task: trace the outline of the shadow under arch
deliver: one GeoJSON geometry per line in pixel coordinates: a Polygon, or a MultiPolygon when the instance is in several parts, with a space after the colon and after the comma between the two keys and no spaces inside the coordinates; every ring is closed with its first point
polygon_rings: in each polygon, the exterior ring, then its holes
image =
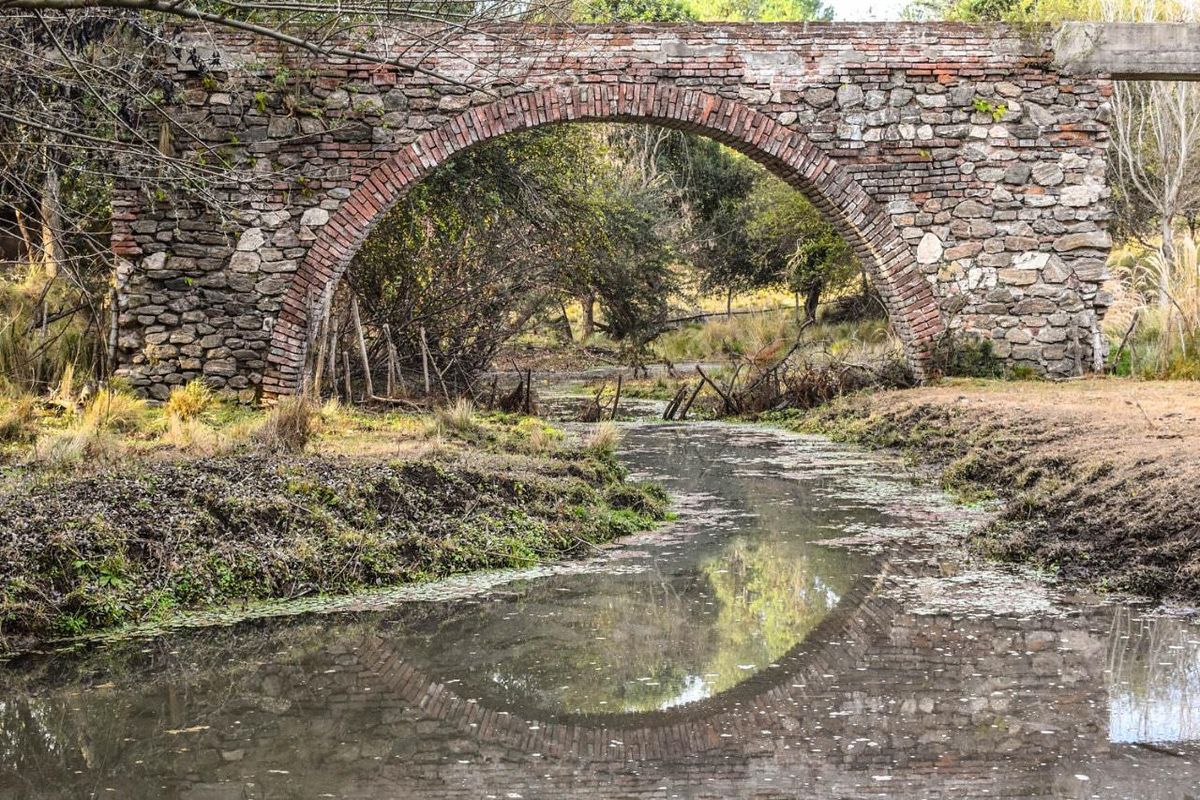
{"type": "Polygon", "coordinates": [[[919,270],[911,247],[905,242],[882,207],[872,199],[851,174],[804,135],[735,100],[700,91],[645,84],[583,84],[519,94],[470,109],[404,147],[376,167],[358,185],[321,229],[289,285],[273,334],[263,386],[267,396],[293,394],[302,384],[312,309],[325,307],[355,254],[376,224],[410,189],[451,158],[499,136],[551,124],[600,121],[655,124],[708,136],[750,157],[803,194],[826,216],[863,262],[876,285],[911,366],[918,378],[928,375],[933,341],[945,328],[932,287],[919,270]]]}

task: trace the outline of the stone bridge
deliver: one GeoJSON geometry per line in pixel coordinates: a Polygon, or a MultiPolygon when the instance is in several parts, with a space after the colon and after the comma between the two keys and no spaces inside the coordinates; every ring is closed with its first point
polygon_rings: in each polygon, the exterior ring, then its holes
{"type": "Polygon", "coordinates": [[[711,24],[488,28],[429,45],[423,32],[343,42],[344,48],[379,56],[425,49],[421,70],[309,54],[247,35],[183,33],[172,67],[171,116],[200,135],[174,141],[175,156],[204,165],[216,158],[233,165],[237,178],[204,187],[221,210],[134,182],[116,188],[112,245],[117,258],[119,369],[141,392],[163,399],[172,386],[200,376],[248,401],[302,388],[316,320],[373,224],[412,186],[453,156],[497,136],[553,123],[602,120],[658,124],[708,135],[750,156],[809,197],[830,219],[869,269],[916,374],[928,374],[932,344],[950,326],[991,338],[998,356],[1055,377],[1099,368],[1105,351],[1099,326],[1109,299],[1102,288],[1111,240],[1106,232],[1105,117],[1111,77],[1193,76],[1197,33],[1188,26],[1135,26],[1136,36],[1104,26],[1078,26],[1055,33],[955,24],[827,24],[711,24]]]}

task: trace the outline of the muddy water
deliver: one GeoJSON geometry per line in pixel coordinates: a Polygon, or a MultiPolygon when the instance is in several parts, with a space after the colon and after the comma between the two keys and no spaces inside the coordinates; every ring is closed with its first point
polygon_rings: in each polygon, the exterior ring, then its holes
{"type": "Polygon", "coordinates": [[[1200,626],[1189,617],[1063,597],[1032,577],[995,570],[966,558],[954,542],[983,512],[964,510],[917,482],[900,462],[766,429],[716,424],[628,425],[623,456],[637,475],[663,480],[677,497],[680,519],[662,532],[633,538],[580,564],[426,586],[362,603],[372,611],[304,614],[102,645],[82,654],[30,657],[0,669],[0,798],[562,798],[1020,797],[1195,798],[1200,780],[1200,626]]]}

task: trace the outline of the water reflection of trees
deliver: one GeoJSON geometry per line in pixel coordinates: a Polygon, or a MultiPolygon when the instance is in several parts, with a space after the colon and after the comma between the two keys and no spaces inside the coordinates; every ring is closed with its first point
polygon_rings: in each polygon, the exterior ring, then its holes
{"type": "Polygon", "coordinates": [[[1195,620],[1145,615],[1126,605],[1114,608],[1108,641],[1108,677],[1110,704],[1109,737],[1114,742],[1168,742],[1200,739],[1200,625],[1195,620]]]}
{"type": "Polygon", "coordinates": [[[779,534],[751,539],[739,538],[733,541],[721,559],[709,559],[700,568],[706,576],[719,610],[712,627],[718,642],[705,668],[705,673],[716,676],[709,682],[712,693],[728,690],[744,676],[747,665],[762,668],[777,660],[802,641],[809,632],[835,608],[856,576],[841,563],[849,559],[843,551],[812,547],[798,552],[779,534]]]}
{"type": "Polygon", "coordinates": [[[857,574],[849,568],[855,557],[838,550],[800,546],[784,533],[757,532],[754,536],[732,535],[696,564],[676,569],[665,563],[640,573],[573,576],[568,582],[546,581],[531,585],[519,595],[469,606],[449,605],[437,622],[424,629],[403,618],[395,630],[405,651],[440,679],[462,681],[461,692],[520,710],[546,713],[591,714],[657,710],[725,691],[787,653],[835,607],[857,574]],[[445,648],[446,641],[462,642],[461,648],[445,648]]]}

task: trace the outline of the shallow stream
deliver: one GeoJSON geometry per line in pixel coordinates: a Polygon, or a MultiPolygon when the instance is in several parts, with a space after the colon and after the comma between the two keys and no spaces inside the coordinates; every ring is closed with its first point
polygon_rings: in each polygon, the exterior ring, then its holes
{"type": "Polygon", "coordinates": [[[1089,798],[1195,798],[1200,792],[1200,624],[1184,615],[1061,595],[1041,579],[972,562],[956,543],[986,512],[958,507],[897,460],[767,428],[713,423],[625,425],[623,457],[637,476],[662,481],[676,497],[680,519],[663,529],[601,550],[586,562],[428,585],[362,603],[365,610],[299,614],[98,645],[82,653],[27,657],[0,668],[0,798],[177,798],[181,800],[268,800],[272,798],[1089,798]]]}

